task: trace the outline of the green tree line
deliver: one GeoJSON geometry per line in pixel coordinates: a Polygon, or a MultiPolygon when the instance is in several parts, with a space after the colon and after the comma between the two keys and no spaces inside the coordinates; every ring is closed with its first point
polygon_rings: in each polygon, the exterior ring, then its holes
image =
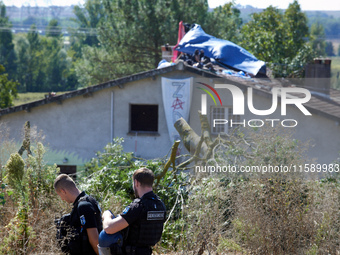
{"type": "MultiPolygon", "coordinates": [[[[6,15],[6,6],[0,3],[0,26],[9,28],[0,32],[0,63],[5,67],[9,79],[18,82],[17,92],[36,92],[67,91],[96,84],[135,73],[156,68],[161,58],[161,52],[160,47],[166,43],[174,46],[177,42],[178,22],[199,23],[207,33],[222,39],[229,40],[240,45],[260,59],[266,62],[268,67],[272,68],[274,77],[303,76],[303,66],[314,57],[325,55],[326,44],[323,38],[324,28],[318,23],[309,29],[306,16],[301,10],[297,1],[292,2],[284,13],[276,8],[271,6],[259,13],[253,14],[250,21],[243,24],[239,11],[232,2],[216,8],[210,13],[207,0],[176,0],[172,1],[162,0],[87,0],[83,6],[74,6],[75,19],[71,21],[73,28],[69,28],[69,34],[66,45],[58,19],[50,19],[44,35],[39,34],[36,26],[32,25],[28,33],[24,34],[12,34],[11,23],[6,15]]],[[[10,101],[9,103],[3,107],[12,106],[10,101]]]]}

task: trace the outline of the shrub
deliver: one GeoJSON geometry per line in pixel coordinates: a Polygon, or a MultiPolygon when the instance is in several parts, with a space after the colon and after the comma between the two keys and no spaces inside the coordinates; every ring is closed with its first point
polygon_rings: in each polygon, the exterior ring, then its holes
{"type": "Polygon", "coordinates": [[[115,138],[112,143],[105,146],[103,152],[98,152],[96,157],[91,160],[86,166],[86,171],[78,178],[79,187],[87,192],[97,198],[104,210],[109,209],[115,213],[120,213],[124,207],[128,205],[134,198],[134,193],[132,187],[132,176],[135,170],[142,167],[146,167],[152,170],[155,174],[154,191],[160,197],[167,207],[167,215],[171,218],[166,226],[161,243],[158,248],[164,247],[175,246],[177,242],[180,238],[183,221],[181,217],[181,207],[179,207],[178,199],[186,201],[188,194],[186,187],[189,181],[185,172],[171,168],[167,171],[164,170],[166,159],[160,159],[146,160],[134,157],[132,153],[124,152],[122,144],[123,138],[115,138]]]}
{"type": "Polygon", "coordinates": [[[25,150],[30,150],[24,158],[17,153],[12,153],[6,165],[2,170],[2,174],[5,175],[5,179],[0,179],[1,184],[0,199],[2,205],[1,212],[0,228],[4,230],[0,232],[0,254],[29,254],[49,251],[53,252],[56,251],[56,246],[54,241],[55,233],[52,229],[54,224],[54,214],[57,208],[62,208],[62,204],[57,201],[53,190],[53,183],[56,176],[57,170],[56,166],[47,166],[43,160],[45,149],[41,142],[38,142],[33,129],[31,133],[26,132],[26,138],[31,134],[30,142],[25,144],[31,147],[25,146],[25,150]]]}
{"type": "Polygon", "coordinates": [[[239,195],[235,201],[235,205],[236,211],[233,223],[235,235],[240,242],[244,244],[247,249],[256,254],[303,254],[306,247],[310,247],[313,242],[314,230],[314,225],[313,196],[305,183],[300,179],[290,180],[268,179],[257,179],[242,183],[244,184],[239,186],[239,195]]]}

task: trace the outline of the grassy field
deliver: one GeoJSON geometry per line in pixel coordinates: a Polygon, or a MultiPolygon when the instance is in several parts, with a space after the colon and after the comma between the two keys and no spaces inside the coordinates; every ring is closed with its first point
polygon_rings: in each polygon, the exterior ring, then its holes
{"type": "Polygon", "coordinates": [[[36,92],[34,93],[18,93],[18,98],[14,100],[14,106],[17,106],[23,104],[29,103],[35,101],[40,100],[45,98],[45,94],[48,94],[44,92],[36,92]]]}

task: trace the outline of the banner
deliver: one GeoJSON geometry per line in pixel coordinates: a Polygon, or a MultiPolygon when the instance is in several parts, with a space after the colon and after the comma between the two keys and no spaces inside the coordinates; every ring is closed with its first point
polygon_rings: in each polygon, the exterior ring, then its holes
{"type": "Polygon", "coordinates": [[[174,126],[174,124],[178,119],[182,117],[189,123],[189,118],[191,102],[193,78],[179,79],[170,79],[162,77],[162,94],[166,120],[170,138],[171,142],[175,141],[180,139],[179,135],[177,131],[174,126]]]}

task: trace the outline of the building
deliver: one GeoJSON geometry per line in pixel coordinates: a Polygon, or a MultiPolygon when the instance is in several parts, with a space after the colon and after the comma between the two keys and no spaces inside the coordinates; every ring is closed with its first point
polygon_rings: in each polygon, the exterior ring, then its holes
{"type": "MultiPolygon", "coordinates": [[[[11,130],[11,137],[20,142],[23,127],[26,121],[44,132],[46,142],[50,148],[48,159],[49,163],[56,163],[60,165],[80,165],[94,157],[96,152],[101,150],[116,137],[124,137],[124,149],[144,158],[164,157],[169,151],[172,145],[174,137],[170,138],[165,112],[189,104],[188,122],[195,131],[200,135],[200,124],[198,110],[205,110],[201,103],[206,100],[207,114],[212,123],[214,119],[228,120],[227,124],[212,126],[212,133],[227,132],[232,122],[237,125],[259,125],[263,122],[272,125],[283,125],[294,130],[296,138],[303,141],[311,140],[313,146],[308,152],[309,157],[316,158],[318,163],[331,163],[337,158],[340,147],[340,92],[329,89],[328,94],[323,94],[311,92],[311,99],[299,108],[295,104],[287,103],[286,115],[283,115],[279,98],[283,94],[273,95],[273,88],[295,88],[276,81],[264,80],[257,80],[250,78],[227,75],[218,71],[216,75],[206,70],[194,68],[181,62],[175,65],[140,73],[60,95],[51,96],[41,100],[18,106],[0,110],[0,122],[5,123],[11,130]],[[165,93],[165,97],[171,98],[174,103],[177,99],[177,105],[165,106],[162,94],[162,85],[165,77],[175,82],[190,78],[191,87],[190,102],[183,103],[178,95],[165,93]],[[235,106],[230,89],[218,88],[215,95],[206,85],[214,88],[214,84],[228,84],[237,87],[244,95],[244,115],[233,114],[235,106]],[[272,114],[260,116],[256,113],[255,109],[262,110],[274,109],[272,114]],[[305,108],[312,115],[306,115],[300,108],[305,108]],[[248,101],[248,97],[252,99],[253,111],[248,101]],[[278,99],[277,106],[273,101],[274,95],[278,99]],[[251,87],[252,97],[248,94],[251,87]],[[212,96],[208,95],[206,91],[210,91],[212,96]],[[217,98],[217,93],[220,97],[221,103],[217,98]]],[[[287,99],[307,97],[302,92],[297,95],[288,94],[287,99]]]]}

